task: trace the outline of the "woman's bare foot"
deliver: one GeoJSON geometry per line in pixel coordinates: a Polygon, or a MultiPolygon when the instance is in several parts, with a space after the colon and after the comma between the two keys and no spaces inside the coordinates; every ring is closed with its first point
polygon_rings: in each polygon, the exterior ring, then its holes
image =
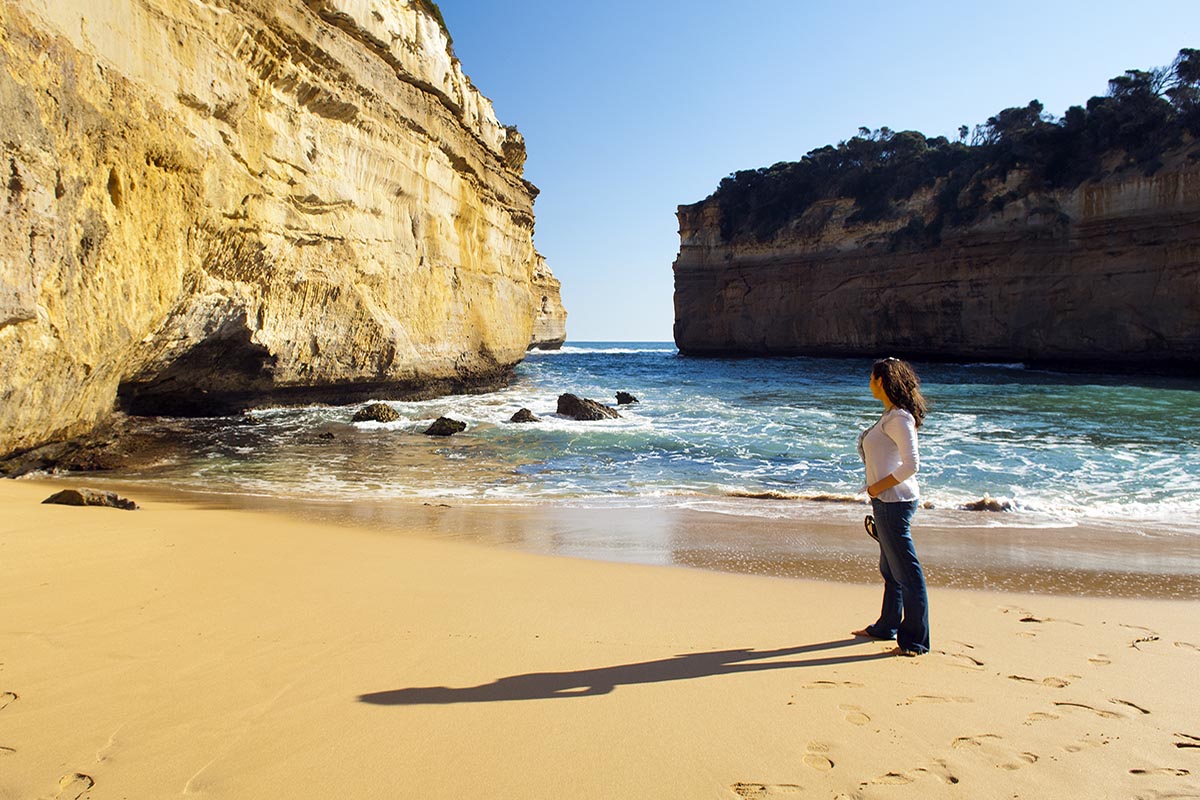
{"type": "Polygon", "coordinates": [[[893,640],[895,637],[883,637],[873,634],[869,631],[869,627],[863,627],[865,628],[853,631],[850,633],[856,637],[868,638],[882,641],[893,640]]]}
{"type": "Polygon", "coordinates": [[[890,651],[890,654],[897,656],[910,657],[916,657],[924,654],[918,651],[908,650],[901,647],[897,647],[890,651]]]}

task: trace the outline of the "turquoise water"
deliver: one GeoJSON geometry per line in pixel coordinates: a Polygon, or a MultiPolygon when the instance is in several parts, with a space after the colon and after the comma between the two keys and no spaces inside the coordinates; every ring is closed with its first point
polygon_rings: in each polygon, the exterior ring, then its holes
{"type": "MultiPolygon", "coordinates": [[[[254,412],[260,425],[189,422],[189,455],[125,477],[167,482],[204,490],[344,499],[349,497],[451,499],[512,503],[560,503],[578,506],[676,506],[778,518],[820,513],[822,496],[850,498],[863,483],[855,436],[882,411],[866,386],[871,361],[848,359],[697,359],[681,357],[670,343],[576,343],[556,352],[531,352],[511,386],[498,392],[391,404],[402,416],[396,423],[350,423],[357,406],[266,409],[254,412]],[[567,391],[615,405],[615,393],[624,390],[640,398],[640,404],[620,407],[621,419],[580,423],[555,415],[557,395],[567,391]],[[445,415],[468,422],[468,431],[447,440],[420,434],[433,419],[445,415]],[[521,426],[506,421],[524,406],[543,421],[521,426]],[[750,499],[739,495],[767,493],[774,497],[750,499]]],[[[1179,524],[1196,533],[1200,501],[1200,380],[1130,378],[1034,371],[1015,365],[917,364],[932,410],[921,433],[923,499],[947,513],[986,494],[1013,502],[1015,513],[988,519],[1051,526],[1091,521],[1179,524]]]]}

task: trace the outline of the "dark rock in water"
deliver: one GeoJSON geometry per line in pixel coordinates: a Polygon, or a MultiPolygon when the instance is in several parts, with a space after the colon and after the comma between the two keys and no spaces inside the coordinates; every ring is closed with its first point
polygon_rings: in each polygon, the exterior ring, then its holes
{"type": "Polygon", "coordinates": [[[440,417],[425,431],[425,435],[434,436],[449,436],[466,430],[466,423],[445,417],[440,417]]]}
{"type": "Polygon", "coordinates": [[[258,425],[261,421],[260,419],[250,414],[245,414],[239,420],[240,424],[247,425],[258,425]]]}
{"type": "Polygon", "coordinates": [[[121,497],[113,492],[85,489],[66,489],[58,492],[44,500],[42,504],[56,504],[76,506],[98,506],[115,508],[125,510],[135,510],[139,507],[134,501],[121,497]]]}
{"type": "Polygon", "coordinates": [[[961,506],[961,510],[976,511],[1003,512],[1012,510],[1013,505],[1010,501],[995,499],[986,494],[980,500],[968,502],[961,506]]]}
{"type": "Polygon", "coordinates": [[[113,469],[141,469],[166,461],[172,461],[194,452],[198,444],[189,436],[187,424],[180,420],[130,417],[115,411],[110,418],[85,435],[69,440],[50,444],[0,459],[0,477],[15,477],[38,471],[75,471],[92,472],[113,469]]]}
{"type": "Polygon", "coordinates": [[[812,502],[843,503],[849,503],[860,504],[861,500],[859,495],[847,494],[818,493],[816,494],[802,496],[800,499],[812,502]]]}
{"type": "Polygon", "coordinates": [[[318,438],[324,440],[332,440],[336,438],[334,434],[331,432],[326,431],[318,435],[318,438]]]}
{"type": "Polygon", "coordinates": [[[745,491],[734,491],[729,493],[730,497],[746,499],[765,500],[797,500],[801,498],[797,495],[774,491],[753,492],[745,491]]]}
{"type": "Polygon", "coordinates": [[[592,421],[621,417],[616,411],[593,400],[582,398],[570,393],[559,395],[557,407],[558,414],[582,421],[592,421]]]}
{"type": "Polygon", "coordinates": [[[639,403],[639,400],[634,396],[629,393],[622,391],[616,393],[616,398],[618,405],[622,405],[639,403]]]}
{"type": "Polygon", "coordinates": [[[532,413],[528,408],[523,408],[519,410],[511,417],[510,422],[517,423],[529,423],[540,422],[539,418],[532,414],[532,413]]]}
{"type": "Polygon", "coordinates": [[[352,419],[353,422],[374,421],[386,423],[400,419],[400,415],[391,407],[383,403],[373,403],[356,412],[352,419]]]}

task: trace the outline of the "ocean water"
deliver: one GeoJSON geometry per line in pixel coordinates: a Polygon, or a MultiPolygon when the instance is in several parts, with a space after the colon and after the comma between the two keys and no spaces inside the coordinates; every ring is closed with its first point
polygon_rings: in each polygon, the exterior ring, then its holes
{"type": "MultiPolygon", "coordinates": [[[[214,420],[187,422],[185,454],[119,477],[215,492],[334,500],[394,498],[512,504],[558,504],[579,507],[677,507],[762,517],[796,518],[827,513],[831,503],[852,503],[863,479],[855,437],[882,412],[867,386],[871,361],[862,359],[700,359],[681,357],[671,343],[574,343],[556,352],[530,352],[512,385],[499,392],[391,404],[402,417],[393,423],[351,423],[356,406],[263,409],[252,412],[259,424],[214,420]],[[633,393],[641,402],[620,408],[621,419],[581,423],[555,415],[557,396],[566,391],[614,405],[617,390],[633,393]],[[423,430],[440,415],[466,421],[466,432],[446,439],[423,436],[423,430]],[[543,420],[535,425],[507,422],[523,406],[543,420]]],[[[917,364],[932,410],[922,431],[920,482],[924,499],[942,524],[1053,527],[1101,523],[1200,532],[1200,380],[1137,378],[1046,372],[1010,365],[917,364]],[[1012,502],[1013,512],[1001,514],[957,510],[986,494],[1012,502]]]]}

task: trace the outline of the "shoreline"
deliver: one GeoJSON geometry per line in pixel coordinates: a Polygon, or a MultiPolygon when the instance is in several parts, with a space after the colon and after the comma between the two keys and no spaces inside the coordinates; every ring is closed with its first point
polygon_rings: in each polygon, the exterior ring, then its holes
{"type": "MultiPolygon", "coordinates": [[[[143,496],[139,512],[41,505],[44,484],[0,481],[0,604],[6,612],[0,626],[0,797],[196,795],[215,798],[273,797],[282,785],[295,796],[595,798],[649,796],[668,798],[895,797],[899,785],[933,798],[1126,797],[1200,791],[1195,707],[1181,695],[1200,664],[1194,601],[1075,597],[932,588],[933,653],[918,659],[893,658],[888,644],[848,636],[878,608],[879,586],[552,557],[493,546],[464,529],[451,537],[426,528],[447,509],[408,507],[403,519],[343,522],[143,496]]],[[[477,510],[496,539],[553,536],[537,517],[477,510]]]]}
{"type": "MultiPolygon", "coordinates": [[[[581,506],[549,502],[524,504],[453,499],[309,499],[207,491],[117,479],[82,480],[75,473],[68,477],[21,478],[23,484],[46,486],[47,494],[68,486],[107,489],[139,498],[316,520],[341,528],[362,527],[411,535],[416,521],[417,535],[437,540],[466,541],[534,554],[568,556],[608,562],[680,567],[726,573],[875,585],[879,581],[877,546],[863,533],[861,519],[870,509],[864,504],[814,503],[814,515],[782,519],[676,507],[581,506]]],[[[945,524],[945,518],[924,510],[914,524],[915,541],[930,587],[989,590],[1072,596],[1102,596],[1186,599],[1200,597],[1200,556],[1194,535],[1115,524],[1050,527],[994,524],[992,512],[954,512],[962,519],[981,518],[979,525],[945,524]]]]}

